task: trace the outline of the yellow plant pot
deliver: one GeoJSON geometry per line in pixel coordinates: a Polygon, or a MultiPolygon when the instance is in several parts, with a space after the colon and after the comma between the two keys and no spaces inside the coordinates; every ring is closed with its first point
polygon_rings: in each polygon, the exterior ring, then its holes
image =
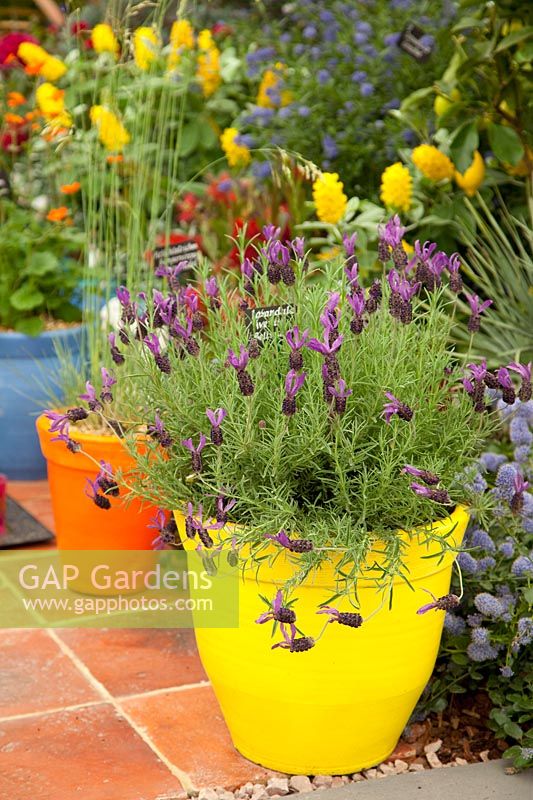
{"type": "MultiPolygon", "coordinates": [[[[420,616],[416,610],[431,600],[424,590],[428,590],[438,597],[449,593],[453,553],[434,558],[442,549],[438,540],[446,536],[449,543],[460,546],[468,523],[468,512],[460,506],[448,518],[431,525],[432,542],[427,542],[427,528],[400,534],[406,543],[404,557],[412,589],[400,577],[395,581],[392,610],[385,606],[373,583],[361,577],[358,586],[360,612],[365,619],[380,609],[357,630],[331,622],[314,648],[300,654],[281,649],[272,650],[270,645],[282,639],[278,629],[275,639],[270,639],[271,623],[260,625],[254,622],[267,608],[258,595],[271,598],[295,570],[295,556],[282,552],[272,565],[246,571],[240,584],[238,629],[195,629],[201,659],[212,684],[235,745],[243,756],[266,767],[292,774],[346,774],[376,765],[390,755],[433,671],[443,627],[444,612],[432,610],[420,616]]],[[[298,628],[307,636],[318,637],[327,618],[315,612],[335,593],[335,567],[327,563],[295,591],[298,628]]],[[[191,550],[198,544],[185,536],[183,515],[175,515],[185,549],[191,550]]],[[[384,559],[378,542],[368,561],[369,566],[384,559]]],[[[339,610],[354,611],[347,601],[333,603],[339,610]]]]}

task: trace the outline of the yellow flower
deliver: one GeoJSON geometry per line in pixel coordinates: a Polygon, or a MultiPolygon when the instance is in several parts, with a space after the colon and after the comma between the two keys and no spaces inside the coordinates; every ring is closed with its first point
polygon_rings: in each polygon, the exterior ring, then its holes
{"type": "Polygon", "coordinates": [[[323,222],[335,224],[344,216],[348,200],[347,196],[343,193],[343,184],[339,179],[338,173],[326,173],[321,173],[321,176],[314,182],[312,191],[318,219],[323,222]]]}
{"type": "Polygon", "coordinates": [[[116,56],[118,55],[120,49],[118,41],[110,25],[105,23],[101,23],[94,26],[91,33],[91,39],[95,51],[99,53],[109,52],[116,56]]]}
{"type": "Polygon", "coordinates": [[[191,50],[194,46],[195,42],[194,31],[192,26],[189,20],[181,19],[175,21],[172,25],[170,33],[170,52],[167,65],[168,69],[172,69],[176,67],[180,60],[182,51],[191,50]]]}
{"type": "Polygon", "coordinates": [[[239,144],[236,140],[240,132],[235,128],[231,127],[225,129],[220,137],[221,146],[226,156],[229,165],[233,167],[245,166],[250,162],[251,158],[249,148],[245,145],[239,144]]]}
{"type": "Polygon", "coordinates": [[[449,157],[432,145],[422,144],[415,148],[412,152],[412,161],[424,176],[434,181],[439,181],[445,179],[449,180],[453,177],[454,171],[454,167],[449,157]]]}
{"type": "Polygon", "coordinates": [[[90,111],[90,117],[93,124],[97,127],[100,141],[110,151],[120,152],[130,141],[130,135],[124,127],[118,117],[106,107],[101,105],[94,105],[90,111]]]}
{"type": "Polygon", "coordinates": [[[406,240],[402,239],[402,245],[405,252],[409,255],[410,255],[415,252],[414,251],[414,247],[409,243],[406,240]]]}
{"type": "Polygon", "coordinates": [[[26,66],[26,73],[34,75],[39,75],[49,81],[55,81],[62,77],[67,71],[66,65],[59,59],[51,55],[43,48],[31,42],[23,42],[19,47],[17,53],[18,57],[23,61],[26,66]]]}
{"type": "Polygon", "coordinates": [[[137,66],[144,71],[148,70],[150,65],[156,58],[160,42],[158,35],[154,29],[150,27],[140,27],[134,31],[133,42],[134,59],[137,66]]]}
{"type": "Polygon", "coordinates": [[[36,101],[39,108],[45,117],[50,118],[55,117],[62,114],[65,110],[64,103],[64,91],[59,89],[48,81],[37,87],[36,94],[36,101]]]}
{"type": "Polygon", "coordinates": [[[455,171],[454,175],[457,185],[469,196],[473,196],[481,185],[485,176],[485,163],[480,153],[476,150],[471,164],[463,174],[455,171]]]}
{"type": "Polygon", "coordinates": [[[319,252],[316,256],[317,259],[323,261],[329,261],[335,258],[341,254],[341,248],[338,246],[334,246],[326,250],[319,252]]]}
{"type": "Polygon", "coordinates": [[[256,104],[261,107],[268,108],[273,108],[277,106],[285,106],[292,102],[293,96],[291,92],[286,90],[281,92],[278,99],[274,96],[277,94],[276,90],[282,82],[283,78],[283,73],[286,69],[283,63],[277,62],[273,69],[267,69],[263,74],[258,90],[256,104]]]}
{"type": "Polygon", "coordinates": [[[411,207],[412,199],[412,187],[413,183],[412,178],[407,168],[400,162],[396,162],[385,169],[381,177],[381,190],[380,195],[381,199],[386,206],[393,209],[407,211],[411,207]]]}
{"type": "Polygon", "coordinates": [[[201,52],[198,56],[197,69],[197,78],[202,87],[204,96],[208,97],[215,92],[221,82],[220,69],[220,52],[215,44],[210,31],[206,29],[201,31],[198,36],[198,46],[201,52]]]}

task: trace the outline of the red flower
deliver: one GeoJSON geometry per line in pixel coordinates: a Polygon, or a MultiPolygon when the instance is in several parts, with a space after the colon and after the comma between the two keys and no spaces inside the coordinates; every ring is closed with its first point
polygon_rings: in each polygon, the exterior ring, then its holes
{"type": "Polygon", "coordinates": [[[233,180],[231,176],[228,172],[223,172],[211,181],[207,189],[207,193],[211,199],[228,207],[234,204],[237,199],[236,195],[232,188],[233,186],[233,180]]]}
{"type": "Polygon", "coordinates": [[[71,23],[70,31],[71,35],[76,36],[89,29],[89,24],[84,20],[79,20],[71,23]]]}
{"type": "Polygon", "coordinates": [[[198,206],[200,203],[200,198],[190,191],[190,193],[185,194],[182,201],[178,207],[178,213],[177,217],[179,222],[188,223],[192,222],[194,220],[198,206]]]}
{"type": "Polygon", "coordinates": [[[38,40],[33,36],[23,33],[14,32],[6,35],[0,38],[0,70],[23,66],[21,62],[17,57],[18,47],[24,42],[31,42],[35,44],[39,44],[38,40]]]}
{"type": "Polygon", "coordinates": [[[23,145],[29,138],[29,134],[27,126],[20,126],[10,126],[0,134],[0,148],[7,152],[13,153],[18,153],[23,145]]]}

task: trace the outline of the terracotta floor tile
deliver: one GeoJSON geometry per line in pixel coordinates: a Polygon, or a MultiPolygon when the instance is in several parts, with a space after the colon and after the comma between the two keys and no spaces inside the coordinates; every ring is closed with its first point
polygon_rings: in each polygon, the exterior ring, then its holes
{"type": "Polygon", "coordinates": [[[45,631],[41,630],[4,629],[0,631],[0,717],[59,708],[66,706],[100,699],[96,692],[45,631]]]}
{"type": "Polygon", "coordinates": [[[181,790],[180,783],[135,732],[126,721],[118,717],[111,706],[101,705],[83,709],[0,723],[0,797],[12,800],[102,800],[154,800],[162,796],[169,799],[181,790]]]}
{"type": "Polygon", "coordinates": [[[121,703],[137,724],[144,728],[163,754],[176,766],[188,773],[194,784],[199,788],[219,785],[232,789],[249,781],[256,782],[273,773],[246,760],[235,750],[212,689],[207,686],[181,692],[167,693],[131,699],[121,703]]]}
{"type": "Polygon", "coordinates": [[[192,630],[126,629],[64,629],[56,632],[87,666],[93,674],[115,696],[134,694],[157,689],[196,683],[207,679],[199,659],[192,630]]]}

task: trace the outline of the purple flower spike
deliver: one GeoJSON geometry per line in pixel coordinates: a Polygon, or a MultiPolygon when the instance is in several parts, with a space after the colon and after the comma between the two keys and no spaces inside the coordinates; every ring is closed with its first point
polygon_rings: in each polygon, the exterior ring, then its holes
{"type": "Polygon", "coordinates": [[[443,489],[437,489],[422,485],[416,482],[412,482],[409,487],[418,495],[438,503],[445,505],[451,505],[452,503],[447,491],[443,489]]]}
{"type": "Polygon", "coordinates": [[[291,241],[291,246],[296,257],[301,260],[304,258],[305,252],[305,239],[302,237],[296,237],[291,241]]]}
{"type": "Polygon", "coordinates": [[[394,215],[385,225],[380,225],[378,229],[380,239],[386,244],[393,249],[400,246],[406,229],[402,226],[400,218],[398,215],[394,215]]]}
{"type": "Polygon", "coordinates": [[[193,472],[198,473],[202,472],[202,458],[201,453],[206,444],[206,438],[204,434],[200,434],[198,446],[194,446],[192,438],[181,441],[181,444],[189,450],[191,454],[191,461],[193,472]]]}
{"type": "Polygon", "coordinates": [[[229,511],[231,511],[237,502],[234,498],[228,499],[221,495],[218,495],[216,503],[216,521],[225,525],[228,521],[228,517],[229,511]]]}
{"type": "Polygon", "coordinates": [[[268,241],[275,239],[278,239],[281,233],[281,228],[277,227],[272,224],[268,224],[263,227],[262,231],[264,238],[268,241]]]}
{"type": "Polygon", "coordinates": [[[91,411],[100,411],[103,407],[99,400],[97,399],[96,394],[96,390],[88,380],[86,383],[86,389],[85,393],[80,395],[79,398],[87,403],[91,411]]]}
{"type": "Polygon", "coordinates": [[[389,424],[393,415],[398,415],[399,418],[405,421],[411,421],[413,414],[412,409],[406,404],[399,400],[390,392],[385,392],[385,396],[388,398],[389,402],[384,404],[384,406],[382,414],[387,424],[389,424]]]}
{"type": "Polygon", "coordinates": [[[505,403],[509,405],[513,405],[516,399],[516,395],[513,384],[508,369],[502,366],[497,373],[498,384],[502,391],[502,398],[505,403]]]}
{"type": "Polygon", "coordinates": [[[101,400],[105,403],[109,403],[113,401],[113,396],[111,392],[111,387],[117,383],[116,378],[104,367],[101,368],[102,386],[102,390],[100,396],[101,400]]]}
{"type": "Polygon", "coordinates": [[[306,345],[307,348],[320,353],[324,356],[330,356],[336,353],[340,348],[345,337],[341,334],[330,344],[329,341],[325,342],[321,342],[313,337],[306,345]]]}
{"type": "Polygon", "coordinates": [[[460,274],[461,262],[458,253],[453,253],[449,258],[447,266],[450,276],[450,288],[454,293],[459,294],[463,288],[463,282],[460,274]]]}
{"type": "Polygon", "coordinates": [[[205,291],[207,296],[211,298],[216,298],[219,293],[219,289],[217,280],[215,276],[208,278],[205,282],[205,291]]]}
{"type": "Polygon", "coordinates": [[[355,253],[355,247],[357,239],[357,234],[356,232],[350,235],[346,234],[343,237],[343,244],[346,256],[349,258],[354,257],[355,253]]]}
{"type": "Polygon", "coordinates": [[[310,540],[302,539],[291,540],[284,529],[275,535],[267,534],[265,538],[269,539],[276,542],[289,551],[296,553],[310,552],[313,548],[313,544],[310,540]]]}
{"type": "Polygon", "coordinates": [[[85,491],[86,496],[92,500],[97,507],[103,510],[109,510],[111,507],[111,503],[108,497],[99,493],[100,488],[98,480],[92,482],[88,477],[86,480],[88,486],[85,491]]]}
{"type": "Polygon", "coordinates": [[[334,608],[329,606],[325,606],[315,613],[320,614],[326,614],[329,616],[328,623],[332,623],[336,622],[343,625],[354,628],[358,628],[363,624],[363,619],[360,614],[353,612],[340,612],[334,608]]]}
{"type": "Polygon", "coordinates": [[[245,347],[241,344],[239,347],[239,356],[236,355],[233,350],[229,349],[228,352],[228,363],[238,371],[241,371],[245,370],[249,362],[249,355],[245,347]]]}
{"type": "Polygon", "coordinates": [[[346,265],[344,269],[351,290],[358,288],[359,272],[359,266],[356,261],[346,265]]]}
{"type": "Polygon", "coordinates": [[[508,365],[508,369],[518,373],[522,381],[518,396],[521,402],[525,403],[532,399],[532,384],[531,380],[532,376],[532,362],[530,362],[526,365],[522,365],[518,363],[514,362],[508,365]]]}
{"type": "Polygon", "coordinates": [[[158,531],[158,535],[152,542],[152,548],[155,550],[166,550],[168,546],[176,543],[176,538],[177,526],[173,518],[167,519],[167,512],[159,507],[155,517],[151,519],[151,523],[146,527],[158,531]]]}
{"type": "Polygon", "coordinates": [[[171,447],[173,443],[173,440],[166,429],[160,417],[158,412],[156,412],[155,419],[153,424],[148,425],[147,430],[148,435],[157,441],[162,447],[167,448],[171,447]]]}
{"type": "Polygon", "coordinates": [[[250,258],[246,257],[241,265],[241,272],[245,277],[249,279],[253,277],[254,273],[254,267],[252,262],[250,258]]]}
{"type": "Polygon", "coordinates": [[[514,477],[513,486],[514,492],[510,501],[510,507],[513,514],[518,514],[522,511],[524,504],[524,493],[529,487],[529,483],[525,480],[520,470],[517,470],[514,477]]]}
{"type": "Polygon", "coordinates": [[[352,389],[347,389],[345,381],[341,377],[335,386],[328,386],[328,392],[334,399],[334,411],[340,415],[346,411],[347,398],[353,394],[352,389]]]}
{"type": "Polygon", "coordinates": [[[477,295],[471,295],[465,292],[466,297],[471,310],[471,316],[468,323],[468,329],[472,334],[480,330],[480,317],[482,313],[492,305],[493,301],[489,299],[483,302],[480,299],[477,295]]]}
{"type": "Polygon", "coordinates": [[[421,615],[426,613],[431,610],[441,610],[447,612],[454,610],[460,605],[460,598],[454,594],[448,594],[441,597],[437,598],[429,592],[433,598],[433,602],[426,604],[417,610],[417,614],[421,615]]]}
{"type": "Polygon", "coordinates": [[[299,374],[294,370],[290,370],[287,375],[285,381],[285,389],[287,396],[294,398],[303,385],[306,378],[306,373],[299,374]]]}
{"type": "Polygon", "coordinates": [[[347,296],[347,300],[354,313],[359,318],[363,313],[365,309],[365,300],[362,291],[359,291],[355,293],[347,296]]]}
{"type": "Polygon", "coordinates": [[[286,267],[289,263],[290,259],[290,252],[288,247],[283,244],[278,240],[275,240],[271,246],[269,251],[270,259],[274,261],[282,267],[286,267]]]}
{"type": "Polygon", "coordinates": [[[213,444],[219,447],[223,442],[223,435],[220,426],[227,415],[227,411],[223,408],[219,408],[214,411],[210,409],[206,409],[206,415],[211,425],[210,437],[213,444]]]}
{"type": "Polygon", "coordinates": [[[49,433],[55,433],[57,432],[61,435],[67,435],[69,430],[70,420],[67,414],[50,411],[45,411],[45,416],[51,421],[51,425],[49,427],[49,433]]]}
{"type": "Polygon", "coordinates": [[[297,351],[303,348],[308,340],[309,334],[309,330],[307,329],[301,333],[297,325],[291,330],[287,331],[285,337],[288,345],[293,352],[297,351]]]}
{"type": "Polygon", "coordinates": [[[428,485],[436,485],[440,482],[440,478],[435,474],[426,470],[417,468],[410,465],[406,465],[402,468],[401,472],[423,480],[424,483],[428,485]]]}
{"type": "Polygon", "coordinates": [[[161,346],[158,338],[155,333],[150,333],[143,341],[153,355],[156,364],[160,371],[167,374],[171,372],[170,362],[168,356],[161,354],[161,346]]]}
{"type": "Polygon", "coordinates": [[[275,621],[293,626],[296,619],[296,614],[292,609],[283,606],[283,594],[281,590],[278,590],[272,602],[270,610],[260,615],[255,621],[258,624],[263,624],[269,621],[275,621]]]}
{"type": "Polygon", "coordinates": [[[68,433],[61,433],[57,436],[52,438],[51,441],[60,441],[64,443],[69,451],[73,453],[78,453],[81,449],[81,445],[77,442],[69,437],[68,433]]]}
{"type": "Polygon", "coordinates": [[[131,297],[130,293],[126,287],[122,286],[116,290],[116,296],[122,306],[125,307],[131,305],[131,297]]]}

